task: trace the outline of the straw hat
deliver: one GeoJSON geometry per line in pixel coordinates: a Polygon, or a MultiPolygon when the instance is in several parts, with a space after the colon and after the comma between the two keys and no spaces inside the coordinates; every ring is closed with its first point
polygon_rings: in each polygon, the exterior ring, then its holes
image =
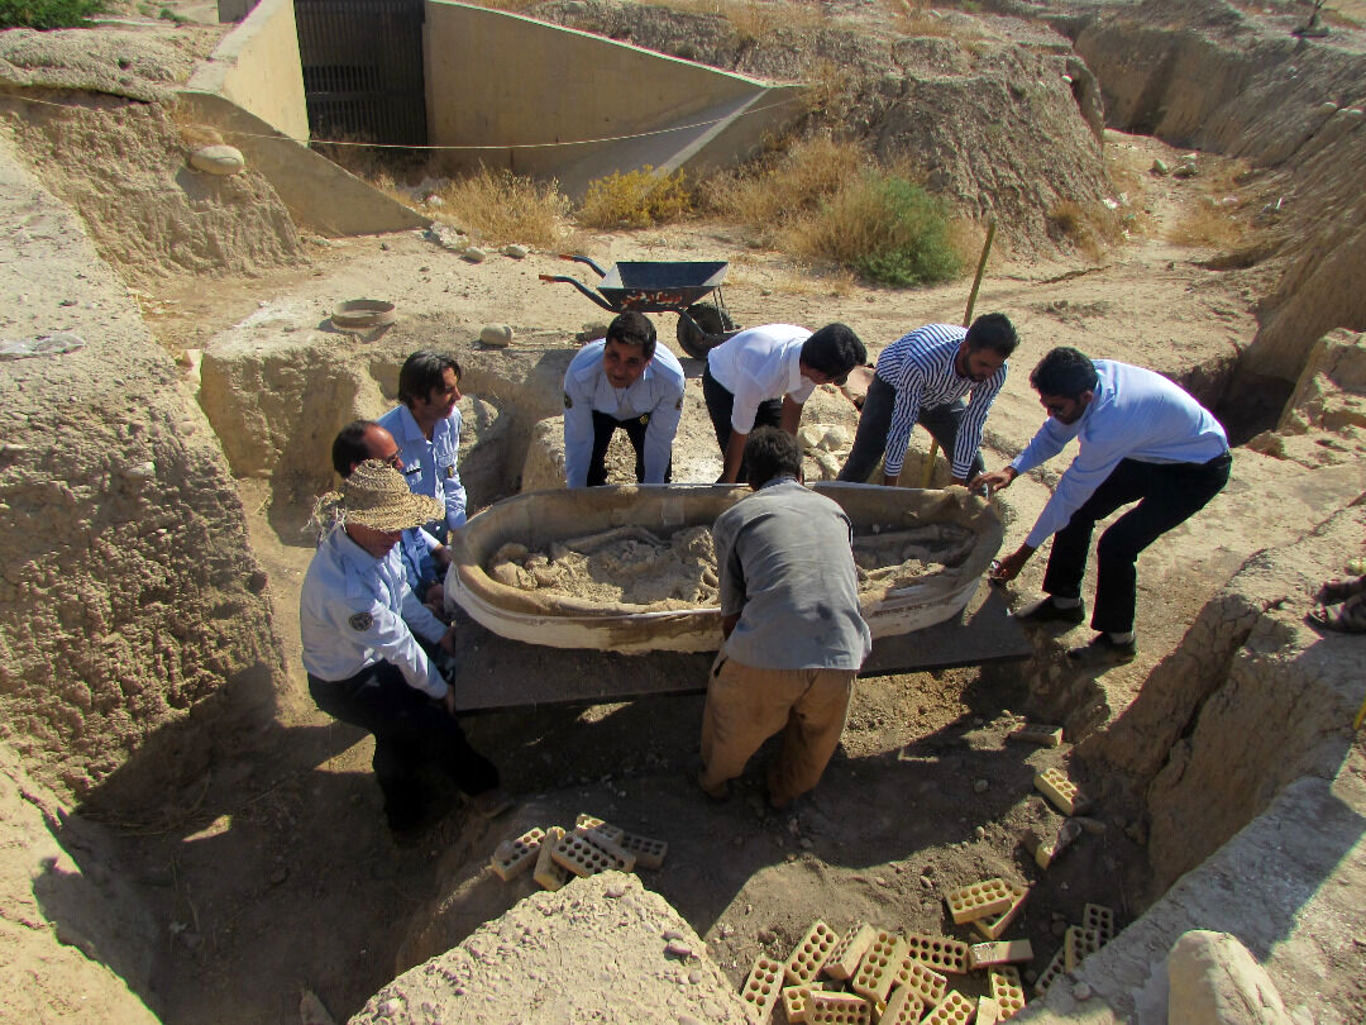
{"type": "Polygon", "coordinates": [[[411,493],[401,473],[379,460],[366,460],[358,464],[342,485],[338,510],[344,522],[363,526],[383,532],[394,532],[445,519],[445,507],[439,500],[411,493]]]}

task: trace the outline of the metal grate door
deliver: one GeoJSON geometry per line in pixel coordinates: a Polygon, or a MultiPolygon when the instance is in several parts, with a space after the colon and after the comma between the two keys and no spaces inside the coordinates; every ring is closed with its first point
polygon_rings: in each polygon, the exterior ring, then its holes
{"type": "Polygon", "coordinates": [[[424,16],[423,0],[294,0],[310,131],[315,139],[420,145],[427,142],[422,35],[424,16]]]}

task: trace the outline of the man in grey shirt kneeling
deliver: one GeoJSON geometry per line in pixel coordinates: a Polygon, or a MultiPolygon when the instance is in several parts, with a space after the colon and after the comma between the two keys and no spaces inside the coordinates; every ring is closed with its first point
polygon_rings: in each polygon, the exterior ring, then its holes
{"type": "Polygon", "coordinates": [[[770,805],[781,809],[817,784],[836,747],[843,728],[853,681],[871,647],[870,631],[860,612],[850,522],[839,505],[803,486],[799,444],[793,436],[773,427],[755,429],[746,442],[743,460],[753,492],[722,513],[712,528],[718,562],[724,643],[712,668],[703,717],[699,785],[714,800],[728,797],[728,781],[741,775],[749,758],[770,735],[785,729],[782,750],[766,772],[770,805]]]}

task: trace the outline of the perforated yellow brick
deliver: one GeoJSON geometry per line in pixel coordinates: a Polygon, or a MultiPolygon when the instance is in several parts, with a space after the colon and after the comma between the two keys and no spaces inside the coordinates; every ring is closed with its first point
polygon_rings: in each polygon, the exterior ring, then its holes
{"type": "Polygon", "coordinates": [[[785,1014],[789,1025],[794,1025],[805,1021],[809,1000],[809,996],[812,991],[820,991],[823,987],[822,983],[807,983],[800,985],[787,986],[781,989],[781,998],[785,1014]]]}
{"type": "Polygon", "coordinates": [[[822,920],[816,920],[791,953],[785,965],[784,978],[795,987],[811,982],[816,978],[828,958],[840,940],[839,935],[822,920]]]}
{"type": "Polygon", "coordinates": [[[1013,899],[1011,891],[1006,882],[999,878],[990,878],[979,882],[955,888],[946,893],[945,898],[955,923],[962,924],[982,918],[993,917],[1007,910],[1013,899]]]}
{"type": "Polygon", "coordinates": [[[967,1025],[971,1020],[975,1012],[975,1002],[955,990],[948,992],[944,999],[922,1021],[922,1025],[967,1025]]]}
{"type": "Polygon", "coordinates": [[[1075,925],[1068,927],[1064,937],[1064,969],[1069,972],[1075,970],[1086,957],[1098,950],[1100,945],[1097,934],[1094,930],[1075,925]]]}
{"type": "Polygon", "coordinates": [[[969,964],[972,969],[994,965],[1027,962],[1033,959],[1032,945],[1028,939],[975,944],[970,947],[969,964]]]}
{"type": "Polygon", "coordinates": [[[1082,834],[1082,827],[1075,819],[1065,819],[1056,830],[1036,829],[1027,830],[1021,840],[1033,856],[1036,863],[1041,869],[1047,869],[1055,859],[1082,834]]]}
{"type": "Polygon", "coordinates": [[[916,933],[905,933],[904,937],[907,943],[909,956],[939,971],[961,974],[968,972],[969,945],[953,939],[916,933]]]}
{"type": "Polygon", "coordinates": [[[562,840],[565,834],[564,829],[558,826],[550,826],[542,840],[533,877],[537,883],[547,890],[554,891],[559,889],[572,878],[573,874],[552,859],[552,851],[555,845],[562,840]]]}
{"type": "Polygon", "coordinates": [[[806,1014],[806,1025],[871,1025],[872,1017],[872,1008],[868,1001],[856,994],[810,991],[810,998],[806,1014]]]}
{"type": "Polygon", "coordinates": [[[504,841],[498,845],[491,858],[491,868],[503,881],[508,881],[521,875],[535,864],[546,832],[539,827],[534,827],[518,837],[504,841]]]}
{"type": "Polygon", "coordinates": [[[1035,994],[1043,997],[1054,980],[1064,972],[1064,947],[1059,947],[1053,957],[1035,982],[1035,994]]]}
{"type": "Polygon", "coordinates": [[[595,830],[613,842],[619,843],[625,833],[624,829],[609,824],[600,818],[589,814],[580,812],[576,817],[576,830],[595,830]]]}
{"type": "Polygon", "coordinates": [[[568,833],[551,848],[551,857],[558,864],[578,876],[587,877],[617,867],[616,862],[613,856],[589,840],[585,835],[577,833],[568,833]]]}
{"type": "Polygon", "coordinates": [[[1002,1020],[1000,1006],[994,998],[986,996],[980,996],[977,1002],[974,1025],[998,1025],[1002,1020]]]}
{"type": "Polygon", "coordinates": [[[770,1019],[773,1009],[780,998],[783,965],[761,954],[755,961],[742,990],[742,998],[753,1006],[754,1014],[753,1020],[761,1025],[770,1019]]]}
{"type": "Polygon", "coordinates": [[[878,1020],[879,1025],[913,1025],[918,1022],[924,1013],[926,1005],[923,996],[911,986],[898,985],[891,990],[885,1006],[878,1020]]]}
{"type": "Polygon", "coordinates": [[[876,937],[876,932],[871,925],[856,922],[831,951],[822,969],[825,974],[834,979],[847,980],[853,976],[863,955],[876,937]]]}
{"type": "Polygon", "coordinates": [[[989,984],[992,998],[996,1001],[1000,1010],[1000,1017],[1003,1022],[1022,1011],[1026,1003],[1026,996],[1020,974],[1018,969],[1012,966],[1002,966],[990,969],[988,973],[989,984]]]}
{"type": "Polygon", "coordinates": [[[636,863],[636,855],[626,850],[611,838],[614,834],[609,830],[606,834],[599,827],[577,827],[573,834],[582,837],[613,860],[611,867],[621,871],[630,872],[634,870],[636,863]]]}
{"type": "Polygon", "coordinates": [[[904,958],[895,978],[894,987],[908,989],[919,997],[925,1007],[932,1007],[941,1001],[948,989],[947,978],[932,969],[925,962],[918,960],[912,954],[904,958]]]}
{"type": "Polygon", "coordinates": [[[668,850],[668,842],[625,832],[618,842],[622,849],[635,855],[637,868],[656,869],[661,867],[668,850]]]}
{"type": "Polygon", "coordinates": [[[1086,802],[1078,786],[1072,782],[1064,771],[1056,767],[1050,767],[1037,774],[1034,779],[1034,786],[1060,811],[1068,815],[1076,814],[1085,807],[1086,802]]]}
{"type": "Polygon", "coordinates": [[[1021,910],[1028,892],[1028,888],[1018,884],[1009,884],[1013,900],[1010,908],[996,919],[982,919],[974,920],[973,927],[986,938],[993,940],[998,939],[1010,925],[1021,910]]]}
{"type": "Polygon", "coordinates": [[[901,965],[908,953],[907,943],[900,935],[880,930],[861,960],[857,971],[850,984],[851,989],[877,1003],[885,1003],[901,965]]]}
{"type": "Polygon", "coordinates": [[[1115,918],[1113,910],[1106,906],[1091,903],[1087,903],[1084,908],[1082,926],[1095,932],[1099,945],[1103,946],[1114,938],[1115,930],[1115,918]]]}

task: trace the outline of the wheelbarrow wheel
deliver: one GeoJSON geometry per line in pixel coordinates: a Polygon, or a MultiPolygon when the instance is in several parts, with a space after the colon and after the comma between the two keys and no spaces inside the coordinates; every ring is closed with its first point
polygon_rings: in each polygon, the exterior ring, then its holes
{"type": "Polygon", "coordinates": [[[713,303],[700,302],[687,307],[686,315],[680,315],[676,329],[676,337],[679,344],[688,355],[698,359],[705,359],[708,350],[724,340],[723,333],[734,330],[735,324],[727,313],[713,303]]]}

